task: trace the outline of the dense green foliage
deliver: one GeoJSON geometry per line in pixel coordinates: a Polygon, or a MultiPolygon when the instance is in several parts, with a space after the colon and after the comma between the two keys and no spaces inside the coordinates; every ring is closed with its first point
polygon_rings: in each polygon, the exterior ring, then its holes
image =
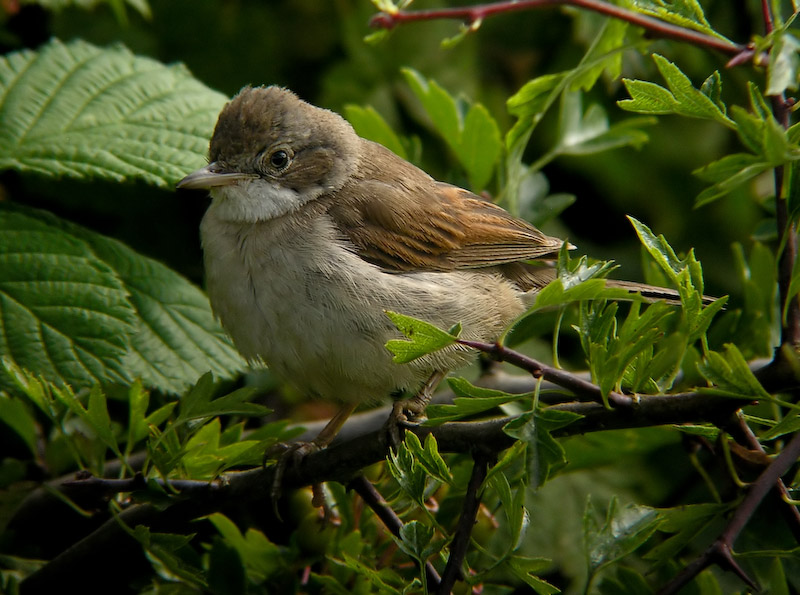
{"type": "MultiPolygon", "coordinates": [[[[800,267],[795,256],[800,132],[787,97],[800,83],[800,58],[790,1],[628,0],[466,17],[462,26],[433,18],[404,24],[402,10],[441,8],[439,2],[292,2],[153,0],[32,1],[3,3],[0,94],[0,592],[48,592],[72,579],[90,591],[122,593],[427,592],[453,572],[457,592],[648,593],[677,585],[681,569],[699,560],[685,593],[800,592],[800,516],[773,485],[782,476],[787,497],[797,485],[798,371],[800,267]],[[310,403],[263,370],[249,370],[214,319],[203,291],[197,230],[204,199],[172,191],[176,181],[203,164],[217,114],[229,96],[246,84],[282,84],[346,116],[361,135],[379,142],[438,177],[488,195],[507,209],[580,247],[558,255],[558,276],[496,345],[471,345],[504,362],[502,372],[477,368],[447,382],[452,400],[429,406],[428,419],[393,453],[378,439],[346,438],[335,451],[316,453],[285,482],[291,487],[273,512],[270,490],[273,467],[261,468],[264,452],[299,433],[286,420],[331,416],[326,404],[310,403]],[[674,287],[681,304],[646,303],[604,283],[609,275],[674,287]],[[307,486],[322,480],[337,520],[322,519],[307,486]],[[391,31],[369,29],[367,20],[379,10],[395,25],[391,31]],[[388,503],[372,502],[361,478],[367,477],[388,503]],[[379,511],[400,516],[394,526],[379,511]]],[[[460,328],[438,329],[398,312],[388,315],[406,337],[387,344],[399,365],[460,341],[460,328]]]]}

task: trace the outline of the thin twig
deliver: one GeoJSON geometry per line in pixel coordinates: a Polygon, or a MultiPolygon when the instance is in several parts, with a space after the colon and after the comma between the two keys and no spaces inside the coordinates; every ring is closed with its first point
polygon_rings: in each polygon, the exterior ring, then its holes
{"type": "MultiPolygon", "coordinates": [[[[789,503],[791,496],[782,479],[778,479],[776,483],[776,504],[781,510],[789,528],[797,542],[800,543],[800,510],[795,506],[789,503]]],[[[750,447],[758,452],[766,454],[765,450],[745,420],[741,412],[737,417],[740,429],[750,447]]]]}
{"type": "MultiPolygon", "coordinates": [[[[354,490],[373,511],[383,523],[386,528],[396,537],[400,537],[400,532],[403,526],[403,522],[396,514],[373,485],[363,475],[359,475],[348,483],[347,488],[354,490]]],[[[429,561],[426,561],[425,566],[426,579],[428,584],[428,591],[435,591],[441,585],[441,579],[437,571],[429,561]]]]}
{"type": "MultiPolygon", "coordinates": [[[[781,248],[778,266],[778,283],[780,294],[781,313],[786,312],[785,322],[782,326],[782,343],[788,343],[794,346],[800,345],[800,303],[797,296],[788,296],[794,267],[797,256],[797,229],[789,217],[785,166],[777,166],[774,171],[777,228],[778,232],[778,244],[781,248]]],[[[771,98],[773,111],[777,121],[786,129],[789,125],[789,109],[785,98],[782,94],[771,98]]]]}
{"type": "Polygon", "coordinates": [[[753,483],[725,529],[715,541],[702,555],[687,566],[667,585],[660,591],[660,595],[670,595],[677,592],[706,568],[713,564],[718,564],[723,568],[734,572],[752,588],[758,590],[757,584],[745,574],[733,558],[733,545],[742,529],[752,517],[762,500],[775,484],[800,457],[800,434],[798,432],[783,450],[753,483]]]}
{"type": "Polygon", "coordinates": [[[481,487],[493,462],[496,458],[494,454],[479,450],[473,454],[474,462],[472,472],[462,506],[462,511],[451,543],[449,556],[439,588],[439,595],[446,595],[450,593],[456,581],[461,574],[461,570],[469,545],[472,530],[475,524],[481,501],[481,487]]]}
{"type": "Polygon", "coordinates": [[[509,0],[507,1],[452,8],[409,11],[400,10],[392,13],[383,12],[373,16],[370,22],[371,27],[389,29],[407,22],[447,19],[461,20],[470,25],[479,23],[486,18],[500,14],[556,6],[574,6],[609,16],[643,28],[658,37],[676,40],[733,55],[739,54],[748,48],[724,39],[679,26],[599,0],[509,0]]]}
{"type": "MultiPolygon", "coordinates": [[[[572,373],[548,365],[506,347],[498,343],[489,343],[460,339],[458,343],[478,350],[498,359],[512,364],[531,373],[536,378],[541,378],[573,391],[578,397],[586,397],[598,402],[603,402],[603,396],[600,387],[572,373]]],[[[626,395],[612,391],[607,396],[609,404],[619,407],[630,408],[634,403],[634,399],[626,395]]]]}

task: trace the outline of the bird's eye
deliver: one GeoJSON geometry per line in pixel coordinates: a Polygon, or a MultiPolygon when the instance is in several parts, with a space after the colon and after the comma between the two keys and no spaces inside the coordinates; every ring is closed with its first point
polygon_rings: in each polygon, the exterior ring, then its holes
{"type": "Polygon", "coordinates": [[[291,159],[290,155],[286,150],[282,149],[278,149],[270,154],[268,159],[271,167],[277,170],[281,171],[285,169],[290,163],[291,159]]]}

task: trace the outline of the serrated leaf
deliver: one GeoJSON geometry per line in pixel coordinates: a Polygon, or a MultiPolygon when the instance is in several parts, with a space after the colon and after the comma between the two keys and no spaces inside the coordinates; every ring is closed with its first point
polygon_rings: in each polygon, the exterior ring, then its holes
{"type": "Polygon", "coordinates": [[[508,566],[512,571],[515,576],[523,581],[537,593],[540,595],[553,595],[562,591],[534,574],[548,571],[552,566],[552,561],[545,558],[527,558],[519,556],[515,556],[508,562],[508,566]]]}
{"type": "Polygon", "coordinates": [[[699,535],[706,530],[708,526],[723,515],[730,507],[726,504],[714,504],[709,503],[684,506],[659,510],[662,520],[658,531],[674,534],[643,555],[644,559],[665,562],[673,561],[681,551],[699,535]]]}
{"type": "Polygon", "coordinates": [[[8,356],[20,366],[55,382],[79,387],[126,377],[122,362],[129,345],[129,338],[136,322],[134,309],[128,300],[127,289],[112,269],[98,258],[83,239],[65,232],[54,217],[38,211],[17,209],[7,204],[0,205],[0,316],[3,320],[0,336],[0,354],[8,356]]]}
{"type": "Polygon", "coordinates": [[[247,402],[257,394],[257,389],[253,387],[244,387],[219,397],[214,398],[217,387],[210,372],[203,375],[198,381],[196,385],[185,394],[180,402],[180,408],[179,415],[175,422],[176,425],[199,419],[206,419],[220,415],[236,415],[255,416],[268,414],[270,410],[262,405],[247,402]]]}
{"type": "Polygon", "coordinates": [[[344,106],[345,116],[359,135],[382,145],[404,159],[408,159],[407,153],[399,137],[377,111],[371,106],[363,107],[355,105],[344,106]]]}
{"type": "Polygon", "coordinates": [[[676,65],[659,55],[654,53],[653,57],[660,72],[667,84],[668,89],[649,82],[622,79],[631,97],[631,100],[622,100],[617,103],[623,109],[640,113],[663,114],[678,114],[683,116],[714,120],[734,130],[737,125],[727,117],[719,105],[704,93],[694,87],[689,79],[676,65]]]}
{"type": "Polygon", "coordinates": [[[183,557],[178,554],[179,550],[187,546],[195,534],[185,535],[152,532],[148,526],[138,525],[132,529],[120,522],[124,530],[141,544],[148,559],[159,576],[167,580],[174,581],[178,580],[202,589],[207,586],[202,570],[186,562],[183,557]]]}
{"type": "Polygon", "coordinates": [[[710,27],[703,10],[698,0],[638,0],[630,5],[631,10],[656,17],[667,22],[683,27],[689,28],[723,40],[727,39],[710,27]]]}
{"type": "Polygon", "coordinates": [[[620,508],[615,496],[609,504],[603,524],[598,523],[597,514],[589,499],[584,516],[584,537],[588,564],[592,572],[616,561],[632,552],[645,542],[657,529],[661,519],[658,511],[649,507],[632,504],[620,508]]]}
{"type": "Polygon", "coordinates": [[[137,317],[128,352],[124,358],[124,364],[129,376],[141,378],[145,384],[167,392],[180,393],[197,380],[199,376],[209,371],[219,378],[227,378],[246,368],[247,364],[237,352],[213,315],[207,297],[201,290],[179,274],[160,263],[137,253],[117,240],[94,234],[86,234],[85,238],[99,257],[114,269],[129,293],[129,301],[136,308],[137,317]]]}
{"type": "Polygon", "coordinates": [[[709,351],[703,361],[699,362],[697,367],[702,375],[717,387],[734,397],[748,399],[771,399],[770,395],[756,378],[737,346],[731,342],[724,345],[725,353],[709,351]]]}
{"type": "Polygon", "coordinates": [[[10,54],[0,60],[0,169],[14,169],[51,176],[67,176],[80,179],[101,178],[116,181],[139,180],[162,187],[170,187],[186,173],[203,165],[211,132],[226,98],[194,79],[183,65],[166,66],[149,58],[137,57],[121,45],[100,48],[79,40],[66,43],[54,39],[35,52],[27,50],[10,54]]]}
{"type": "Polygon", "coordinates": [[[504,433],[518,440],[525,442],[527,446],[526,453],[529,480],[532,486],[537,487],[543,485],[559,469],[567,463],[563,447],[551,435],[552,431],[563,427],[582,417],[571,412],[544,409],[539,412],[532,411],[524,413],[507,423],[503,428],[504,433]]]}
{"type": "Polygon", "coordinates": [[[417,560],[424,561],[430,554],[427,550],[433,536],[434,531],[433,527],[428,526],[418,521],[414,520],[405,524],[400,528],[399,535],[399,539],[395,539],[401,549],[407,554],[417,560]]]}
{"type": "Polygon", "coordinates": [[[432,434],[426,436],[424,444],[420,443],[419,438],[413,432],[407,432],[405,436],[404,444],[416,461],[427,473],[430,477],[444,483],[453,484],[453,477],[446,463],[439,453],[437,441],[432,434]]]}
{"type": "Polygon", "coordinates": [[[440,405],[432,404],[427,407],[426,412],[432,424],[439,424],[468,417],[494,409],[504,404],[522,399],[532,398],[532,394],[509,394],[498,390],[476,387],[461,377],[447,378],[451,388],[458,396],[454,399],[452,404],[444,404],[440,405]]]}
{"type": "MultiPolygon", "coordinates": [[[[392,450],[388,454],[386,459],[388,469],[397,482],[399,486],[405,494],[420,506],[424,506],[427,473],[414,457],[404,441],[396,452],[392,450]]],[[[411,432],[406,432],[407,436],[411,432]]]]}
{"type": "Polygon", "coordinates": [[[451,345],[456,341],[458,337],[440,329],[433,325],[415,318],[394,312],[386,311],[387,315],[402,334],[406,336],[409,340],[391,340],[387,342],[386,347],[394,356],[393,361],[397,363],[407,363],[430,353],[451,345]]]}
{"type": "Polygon", "coordinates": [[[59,219],[47,213],[0,204],[0,230],[5,229],[0,240],[0,276],[8,285],[7,293],[0,280],[0,312],[6,312],[5,336],[0,330],[0,354],[8,354],[24,367],[51,379],[59,378],[77,388],[98,381],[142,379],[146,385],[178,394],[209,369],[222,379],[247,367],[213,316],[206,296],[201,290],[167,267],[135,252],[120,242],[59,219]],[[65,253],[58,254],[57,244],[63,244],[65,253]],[[30,336],[32,340],[22,341],[18,336],[30,336]],[[53,362],[39,361],[49,355],[53,362]],[[54,337],[48,326],[60,333],[54,337]],[[37,324],[46,327],[41,331],[35,330],[37,324]],[[41,320],[35,319],[41,309],[41,320]]]}

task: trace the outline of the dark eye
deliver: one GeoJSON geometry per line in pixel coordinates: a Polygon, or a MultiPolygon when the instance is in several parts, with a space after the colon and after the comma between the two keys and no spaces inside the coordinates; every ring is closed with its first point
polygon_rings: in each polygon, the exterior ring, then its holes
{"type": "Polygon", "coordinates": [[[269,155],[269,162],[270,166],[277,170],[281,170],[285,169],[290,164],[291,158],[287,151],[282,149],[278,149],[269,155]]]}

